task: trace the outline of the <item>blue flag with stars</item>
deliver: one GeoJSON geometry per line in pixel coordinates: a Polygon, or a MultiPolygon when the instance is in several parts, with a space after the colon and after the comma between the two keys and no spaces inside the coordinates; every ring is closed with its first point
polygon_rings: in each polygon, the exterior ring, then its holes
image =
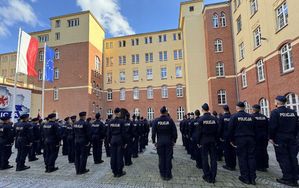
{"type": "Polygon", "coordinates": [[[45,81],[53,82],[54,80],[54,59],[55,53],[53,49],[47,46],[46,45],[46,50],[45,50],[46,55],[45,62],[46,60],[45,71],[45,81]]]}

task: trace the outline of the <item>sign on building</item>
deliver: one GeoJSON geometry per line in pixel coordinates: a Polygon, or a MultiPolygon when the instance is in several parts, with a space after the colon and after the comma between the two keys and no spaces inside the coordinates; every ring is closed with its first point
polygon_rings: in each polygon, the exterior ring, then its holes
{"type": "MultiPolygon", "coordinates": [[[[30,113],[31,99],[31,90],[21,89],[17,88],[16,92],[15,113],[15,118],[19,118],[22,114],[25,114],[30,113]]],[[[2,117],[6,114],[10,114],[11,115],[13,107],[12,108],[13,102],[13,97],[14,89],[13,87],[3,86],[0,85],[0,117],[2,117]]]]}

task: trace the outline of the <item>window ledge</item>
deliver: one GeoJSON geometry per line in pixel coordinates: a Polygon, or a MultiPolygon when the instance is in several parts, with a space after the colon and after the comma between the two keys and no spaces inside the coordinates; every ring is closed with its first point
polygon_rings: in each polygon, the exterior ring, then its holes
{"type": "Polygon", "coordinates": [[[266,82],[265,78],[264,80],[259,80],[261,81],[258,80],[257,84],[261,84],[265,82],[266,82]]]}
{"type": "Polygon", "coordinates": [[[261,45],[254,47],[253,51],[255,51],[263,45],[259,44],[261,45]]]}
{"type": "Polygon", "coordinates": [[[251,13],[250,20],[253,16],[254,18],[254,14],[255,16],[258,11],[257,9],[252,15],[251,13]]]}
{"type": "Polygon", "coordinates": [[[221,76],[216,76],[217,79],[222,79],[226,77],[225,75],[221,76]]]}
{"type": "Polygon", "coordinates": [[[295,69],[293,68],[291,69],[290,69],[286,71],[281,73],[281,76],[283,76],[294,72],[295,69]]]}
{"type": "Polygon", "coordinates": [[[276,35],[278,33],[286,27],[288,26],[288,23],[286,24],[282,27],[278,29],[277,30],[275,33],[276,35]]]}
{"type": "Polygon", "coordinates": [[[226,103],[224,104],[217,104],[220,106],[224,106],[228,104],[226,103]]]}
{"type": "Polygon", "coordinates": [[[248,89],[247,88],[248,86],[243,87],[242,85],[242,90],[248,89]]]}

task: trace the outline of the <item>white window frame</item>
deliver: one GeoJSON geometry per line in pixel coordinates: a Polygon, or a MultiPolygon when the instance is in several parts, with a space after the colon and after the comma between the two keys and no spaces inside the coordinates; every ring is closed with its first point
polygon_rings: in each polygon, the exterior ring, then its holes
{"type": "Polygon", "coordinates": [[[251,112],[251,105],[246,101],[244,101],[245,107],[245,112],[250,114],[251,112]]]}
{"type": "Polygon", "coordinates": [[[182,66],[176,66],[176,78],[182,78],[183,77],[182,74],[182,66]]]}
{"type": "Polygon", "coordinates": [[[214,13],[216,14],[213,14],[212,21],[213,28],[219,28],[219,21],[218,17],[219,19],[218,14],[214,13]]]}
{"type": "Polygon", "coordinates": [[[110,71],[108,74],[107,72],[106,79],[107,79],[106,82],[108,84],[112,84],[112,74],[110,71]]]}
{"type": "Polygon", "coordinates": [[[44,61],[44,53],[45,52],[41,51],[39,53],[39,61],[42,62],[44,61]]]}
{"type": "Polygon", "coordinates": [[[133,72],[133,81],[139,81],[139,70],[138,69],[134,69],[133,72]]]}
{"type": "Polygon", "coordinates": [[[236,23],[237,21],[237,33],[241,32],[242,30],[242,19],[241,14],[237,19],[236,23]]]}
{"type": "Polygon", "coordinates": [[[161,70],[161,77],[162,81],[163,79],[167,79],[167,68],[166,67],[162,67],[161,70]]]}
{"type": "Polygon", "coordinates": [[[59,89],[58,88],[54,88],[53,93],[53,99],[54,101],[58,101],[59,99],[59,89]]]}
{"type": "Polygon", "coordinates": [[[258,10],[258,4],[257,0],[250,0],[250,5],[251,15],[254,15],[258,10]]]}
{"type": "Polygon", "coordinates": [[[286,96],[287,100],[286,107],[294,110],[298,113],[299,113],[299,98],[297,94],[293,93],[290,93],[286,96]]]}
{"type": "Polygon", "coordinates": [[[214,43],[214,50],[216,53],[223,52],[223,41],[220,39],[216,39],[214,43]]]}
{"type": "Polygon", "coordinates": [[[227,25],[226,18],[226,14],[223,12],[221,12],[220,19],[221,27],[226,27],[227,25]]]}
{"type": "Polygon", "coordinates": [[[257,63],[256,65],[257,69],[258,82],[266,81],[265,80],[265,70],[264,63],[262,59],[260,59],[257,63]]]}
{"type": "Polygon", "coordinates": [[[225,76],[225,72],[224,63],[222,62],[217,62],[216,65],[216,76],[219,77],[224,77],[225,76]]]}
{"type": "Polygon", "coordinates": [[[147,68],[147,80],[152,80],[153,78],[153,69],[151,68],[147,68]],[[149,75],[149,73],[150,73],[150,74],[149,75]]]}
{"type": "Polygon", "coordinates": [[[183,97],[184,96],[184,92],[183,85],[179,84],[178,86],[177,84],[176,91],[176,96],[179,97],[183,97]]]}
{"type": "Polygon", "coordinates": [[[119,94],[121,102],[122,100],[123,102],[126,98],[126,92],[125,88],[121,88],[120,90],[120,94],[119,94]]]}
{"type": "Polygon", "coordinates": [[[147,119],[150,121],[154,120],[154,109],[150,107],[147,109],[147,119]]]}
{"type": "Polygon", "coordinates": [[[59,73],[60,75],[59,68],[55,67],[57,68],[54,68],[54,79],[57,80],[59,79],[59,73]]]}
{"type": "Polygon", "coordinates": [[[248,87],[247,74],[247,73],[244,69],[241,74],[242,82],[242,88],[244,88],[248,87]]]}
{"type": "Polygon", "coordinates": [[[139,100],[140,96],[140,92],[138,87],[134,87],[136,88],[133,88],[133,100],[139,100]]]}
{"type": "Polygon", "coordinates": [[[95,56],[95,69],[96,71],[100,71],[100,58],[97,56],[95,56]]]}
{"type": "Polygon", "coordinates": [[[178,51],[178,55],[179,59],[183,59],[183,50],[181,49],[179,50],[178,51]]]}
{"type": "Polygon", "coordinates": [[[120,77],[119,76],[119,81],[122,83],[126,81],[126,76],[125,71],[120,71],[119,75],[120,77]]]}
{"type": "Polygon", "coordinates": [[[178,60],[178,50],[174,50],[174,60],[178,60]]]}
{"type": "Polygon", "coordinates": [[[287,25],[288,25],[288,8],[287,3],[286,1],[282,3],[276,10],[277,30],[279,30],[283,28],[287,25]]]}
{"type": "Polygon", "coordinates": [[[147,87],[147,99],[153,99],[154,97],[154,92],[153,87],[149,86],[151,87],[147,87]]]}
{"type": "Polygon", "coordinates": [[[218,100],[218,105],[227,105],[227,95],[226,90],[222,89],[217,92],[218,100]]]}
{"type": "Polygon", "coordinates": [[[108,89],[107,92],[107,101],[112,101],[113,97],[113,93],[111,89],[108,89]]]}
{"type": "Polygon", "coordinates": [[[162,99],[164,99],[168,98],[168,88],[165,84],[164,86],[162,86],[161,90],[161,94],[162,96],[161,95],[162,99]]]}
{"type": "Polygon", "coordinates": [[[243,41],[241,44],[240,42],[239,49],[239,60],[243,60],[245,57],[245,46],[243,41]]]}
{"type": "Polygon", "coordinates": [[[266,116],[269,117],[270,117],[269,102],[267,99],[263,98],[259,101],[259,104],[261,108],[261,113],[266,116]]]}
{"type": "Polygon", "coordinates": [[[163,53],[163,61],[167,61],[168,59],[168,53],[169,52],[165,51],[163,53]]]}
{"type": "Polygon", "coordinates": [[[177,108],[177,120],[179,120],[179,121],[183,120],[184,116],[185,116],[185,112],[184,108],[180,106],[180,107],[177,108]]]}
{"type": "Polygon", "coordinates": [[[292,47],[290,43],[288,43],[283,46],[282,47],[280,51],[281,55],[282,71],[284,73],[294,70],[294,66],[292,56],[292,47]]]}
{"type": "Polygon", "coordinates": [[[262,33],[261,35],[261,27],[259,26],[253,31],[254,41],[254,48],[257,48],[261,46],[261,41],[262,43],[261,37],[262,33]]]}
{"type": "Polygon", "coordinates": [[[107,116],[113,115],[113,110],[112,109],[108,109],[107,112],[107,116]]]}

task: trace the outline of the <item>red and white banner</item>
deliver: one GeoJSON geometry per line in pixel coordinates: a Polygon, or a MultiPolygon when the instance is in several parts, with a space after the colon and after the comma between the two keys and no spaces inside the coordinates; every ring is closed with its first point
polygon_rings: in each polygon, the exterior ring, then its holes
{"type": "Polygon", "coordinates": [[[26,75],[33,76],[37,76],[37,73],[35,69],[35,64],[38,51],[38,40],[32,37],[28,34],[26,32],[22,31],[20,40],[19,55],[19,60],[18,67],[17,69],[18,73],[22,73],[26,75]]]}

